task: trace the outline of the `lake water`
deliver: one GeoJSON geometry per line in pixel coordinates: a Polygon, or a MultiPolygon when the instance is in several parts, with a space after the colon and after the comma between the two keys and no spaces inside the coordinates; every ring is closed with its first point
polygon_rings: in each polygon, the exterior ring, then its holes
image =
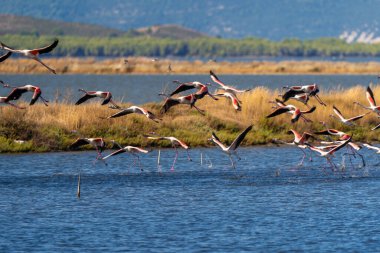
{"type": "MultiPolygon", "coordinates": [[[[162,149],[160,173],[156,165],[157,149],[141,157],[143,172],[132,165],[132,158],[125,154],[110,158],[107,166],[100,162],[94,164],[95,152],[42,153],[38,154],[0,154],[0,252],[220,252],[380,252],[380,178],[379,157],[367,150],[360,151],[366,158],[367,166],[363,168],[359,159],[353,159],[353,166],[345,159],[346,168],[343,173],[321,168],[326,165],[324,158],[314,156],[312,162],[306,161],[304,167],[296,168],[302,153],[295,148],[283,147],[253,147],[239,149],[242,160],[238,161],[236,170],[231,168],[228,157],[215,148],[189,150],[193,161],[187,161],[185,152],[181,151],[174,171],[169,171],[174,155],[173,149],[162,149]],[[81,169],[81,199],[76,198],[78,170],[81,169]],[[202,152],[204,159],[203,166],[199,163],[202,152]]],[[[340,166],[343,152],[336,154],[335,162],[340,166]]]]}
{"type": "MultiPolygon", "coordinates": [[[[157,95],[163,91],[168,92],[176,88],[176,84],[171,83],[174,80],[179,80],[185,82],[193,81],[208,82],[213,83],[208,75],[14,75],[2,74],[0,79],[7,83],[17,86],[28,84],[36,85],[41,87],[44,97],[51,101],[58,99],[58,101],[67,100],[73,103],[82,96],[82,92],[78,92],[78,88],[82,88],[88,90],[103,90],[112,92],[116,101],[130,102],[136,104],[141,104],[149,102],[159,101],[163,98],[157,95]]],[[[251,88],[259,86],[264,86],[273,89],[280,88],[285,85],[297,85],[317,83],[321,90],[337,89],[359,85],[366,86],[371,83],[378,83],[377,77],[372,75],[218,75],[222,81],[240,88],[251,88]]],[[[0,89],[0,96],[5,96],[9,93],[9,89],[0,89]]],[[[213,90],[218,86],[214,86],[210,89],[213,90]]],[[[28,98],[32,95],[29,94],[28,98]]]]}

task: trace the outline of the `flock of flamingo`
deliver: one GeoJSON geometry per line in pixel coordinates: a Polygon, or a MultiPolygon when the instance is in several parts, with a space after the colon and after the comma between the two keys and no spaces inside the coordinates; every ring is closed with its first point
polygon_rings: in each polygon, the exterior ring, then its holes
{"type": "MultiPolygon", "coordinates": [[[[333,170],[337,168],[331,158],[338,151],[347,146],[348,151],[347,155],[360,156],[365,167],[365,162],[363,156],[357,152],[363,147],[354,142],[351,135],[338,130],[329,128],[326,124],[322,122],[326,129],[321,131],[311,133],[305,132],[301,134],[291,128],[288,132],[294,135],[294,140],[290,143],[280,140],[273,140],[274,142],[296,146],[304,153],[299,165],[302,165],[306,155],[305,150],[313,151],[326,158],[327,163],[333,170]],[[328,136],[329,141],[318,140],[319,135],[328,136]],[[311,139],[321,144],[312,144],[311,139]]],[[[172,81],[179,86],[169,94],[158,94],[165,97],[160,113],[164,114],[178,104],[188,105],[203,115],[205,111],[196,106],[196,102],[207,95],[215,100],[224,97],[230,100],[233,107],[236,111],[241,111],[242,104],[238,97],[239,94],[249,91],[251,89],[240,90],[225,84],[218,78],[214,72],[210,70],[210,78],[217,86],[219,93],[211,94],[209,90],[210,83],[201,83],[197,81],[189,82],[172,81]],[[173,97],[173,96],[192,89],[197,89],[193,94],[173,97]]],[[[321,106],[327,106],[318,95],[319,89],[315,83],[311,85],[283,87],[283,94],[278,96],[282,97],[269,102],[273,104],[273,112],[265,117],[270,118],[289,113],[291,123],[295,123],[301,119],[310,122],[306,115],[315,112],[316,106],[311,107],[307,104],[310,98],[315,98],[321,106]],[[290,100],[296,100],[307,106],[308,110],[302,110],[291,104],[285,104],[290,100]]],[[[113,99],[110,91],[87,91],[83,89],[79,89],[83,94],[74,105],[79,105],[93,98],[102,98],[101,105],[112,104],[108,106],[117,112],[103,119],[115,118],[134,113],[143,115],[148,119],[160,124],[161,119],[148,110],[138,106],[131,106],[127,108],[120,107],[113,99]]],[[[72,143],[70,147],[76,149],[84,145],[92,145],[97,151],[96,160],[104,161],[114,156],[124,153],[131,153],[140,163],[138,153],[146,153],[150,151],[139,147],[129,146],[123,147],[115,141],[111,141],[118,149],[114,152],[104,156],[102,154],[106,147],[105,139],[100,138],[79,138],[72,143]]],[[[28,85],[14,87],[0,80],[4,87],[13,89],[8,95],[0,98],[0,103],[6,104],[19,109],[26,109],[14,103],[26,92],[34,92],[29,105],[34,105],[39,98],[47,107],[50,102],[41,96],[42,92],[38,86],[28,85]]],[[[0,48],[8,52],[0,57],[0,62],[4,61],[13,54],[19,54],[39,62],[51,72],[56,74],[55,70],[48,66],[39,58],[40,54],[49,53],[59,44],[57,39],[51,44],[45,47],[34,49],[14,49],[0,42],[0,48]]],[[[224,152],[228,155],[232,167],[236,168],[232,155],[236,156],[240,160],[237,150],[247,134],[254,127],[250,125],[236,137],[230,146],[225,146],[213,131],[209,140],[213,142],[224,152]]],[[[144,136],[148,139],[154,141],[170,141],[176,153],[171,167],[173,171],[178,155],[177,148],[181,147],[187,151],[189,147],[186,143],[173,136],[157,136],[154,132],[144,136]]],[[[366,116],[369,112],[349,118],[345,118],[337,107],[333,106],[334,115],[330,115],[346,125],[354,127],[356,121],[366,116]]],[[[380,116],[380,106],[376,105],[372,90],[369,86],[365,93],[370,106],[354,103],[380,116]]],[[[373,149],[380,153],[380,148],[365,143],[362,145],[369,149],[373,149]]],[[[380,129],[380,124],[372,128],[372,130],[380,129]]],[[[186,157],[191,160],[188,152],[186,157]]]]}

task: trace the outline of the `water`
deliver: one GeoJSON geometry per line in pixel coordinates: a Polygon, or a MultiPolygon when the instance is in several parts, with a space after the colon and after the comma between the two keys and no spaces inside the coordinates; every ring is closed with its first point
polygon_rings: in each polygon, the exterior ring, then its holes
{"type": "MultiPolygon", "coordinates": [[[[56,100],[60,101],[67,100],[73,103],[82,96],[82,93],[77,91],[79,87],[88,90],[102,90],[111,91],[116,101],[130,102],[136,104],[141,104],[149,102],[157,102],[163,98],[157,94],[164,91],[168,92],[174,90],[177,86],[171,82],[177,80],[187,82],[191,81],[212,82],[209,75],[14,75],[2,74],[0,79],[15,86],[29,84],[40,86],[42,88],[43,96],[52,101],[56,100]]],[[[273,89],[280,88],[285,85],[296,85],[317,83],[322,90],[337,89],[350,87],[358,85],[366,86],[371,83],[378,83],[377,77],[372,75],[218,75],[223,82],[233,85],[242,89],[263,86],[273,89]]],[[[0,96],[4,96],[8,94],[10,90],[0,89],[0,96]]],[[[30,93],[26,98],[31,98],[30,93]]],[[[215,84],[211,90],[217,87],[215,84]]]]}
{"type": "MultiPolygon", "coordinates": [[[[343,173],[321,168],[326,164],[324,158],[313,156],[313,162],[305,161],[305,167],[296,168],[302,153],[295,148],[283,147],[254,147],[240,149],[241,161],[237,161],[237,170],[231,169],[228,157],[215,148],[190,150],[193,161],[187,161],[185,152],[180,151],[179,159],[174,172],[169,170],[175,153],[170,148],[161,151],[161,172],[156,171],[157,150],[141,157],[143,173],[135,166],[131,167],[132,158],[124,154],[108,159],[108,166],[98,162],[94,164],[95,152],[81,152],[26,154],[0,154],[0,252],[28,251],[41,252],[204,252],[277,252],[283,251],[380,252],[380,196],[378,192],[380,185],[380,170],[377,166],[379,157],[367,150],[362,150],[368,165],[363,169],[358,159],[353,159],[353,167],[348,163],[343,173]],[[82,169],[81,198],[76,198],[78,168],[82,169]],[[205,158],[204,165],[200,166],[200,152],[205,158]]],[[[339,152],[335,160],[338,165],[343,161],[339,152]]]]}

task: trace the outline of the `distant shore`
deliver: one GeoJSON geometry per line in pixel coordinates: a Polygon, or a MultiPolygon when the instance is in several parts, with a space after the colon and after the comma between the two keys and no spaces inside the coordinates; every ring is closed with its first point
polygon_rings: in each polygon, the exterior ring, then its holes
{"type": "MultiPolygon", "coordinates": [[[[101,60],[94,58],[80,58],[63,57],[59,58],[43,58],[44,62],[56,70],[58,74],[204,74],[208,73],[211,69],[220,74],[369,74],[378,75],[380,72],[380,62],[355,62],[303,61],[282,61],[278,62],[260,61],[243,62],[209,61],[188,61],[165,59],[159,59],[141,57],[117,58],[101,60]]],[[[18,59],[10,58],[0,64],[0,73],[7,74],[49,74],[50,72],[38,63],[29,59],[18,59]]]]}

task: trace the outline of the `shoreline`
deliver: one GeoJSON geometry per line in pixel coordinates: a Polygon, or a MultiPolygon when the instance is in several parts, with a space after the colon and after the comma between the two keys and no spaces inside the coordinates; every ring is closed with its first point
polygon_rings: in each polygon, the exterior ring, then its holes
{"type": "MultiPolygon", "coordinates": [[[[380,62],[352,62],[312,61],[308,60],[304,61],[281,61],[277,62],[267,61],[233,62],[222,61],[218,62],[197,60],[193,61],[165,59],[154,60],[154,58],[139,57],[117,58],[100,60],[93,58],[84,58],[63,57],[59,58],[42,58],[44,62],[56,70],[58,74],[132,74],[140,75],[144,74],[149,75],[155,74],[166,75],[177,75],[184,74],[188,75],[205,74],[211,69],[215,71],[219,74],[230,74],[277,75],[320,75],[343,74],[378,75],[380,72],[380,62]],[[127,63],[123,62],[128,59],[127,63]],[[171,71],[169,70],[170,65],[171,71]]],[[[12,59],[12,58],[0,63],[0,73],[5,74],[51,74],[48,70],[35,61],[28,59],[20,58],[12,59]]]]}

